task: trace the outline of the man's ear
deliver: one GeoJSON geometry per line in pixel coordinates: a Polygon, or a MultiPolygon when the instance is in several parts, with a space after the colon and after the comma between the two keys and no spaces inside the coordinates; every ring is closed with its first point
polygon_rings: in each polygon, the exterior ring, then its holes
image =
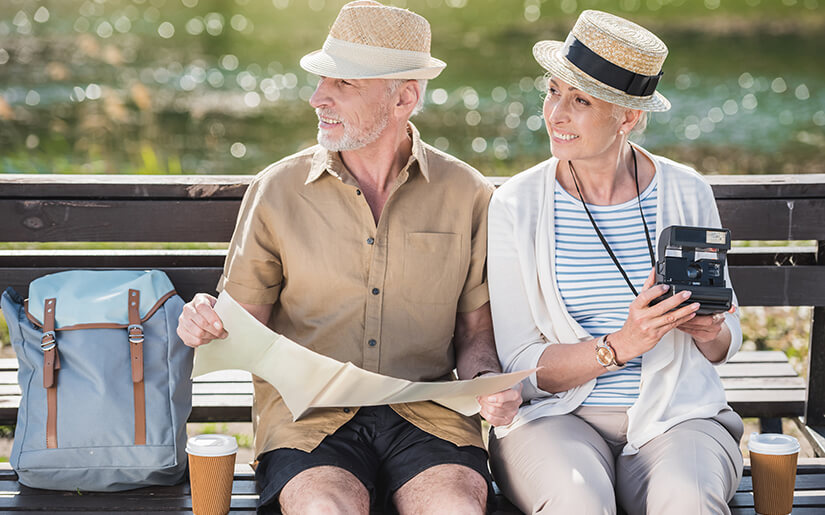
{"type": "Polygon", "coordinates": [[[416,106],[422,93],[419,82],[415,80],[408,80],[399,87],[398,92],[398,99],[396,105],[396,110],[405,118],[409,118],[416,106]]]}

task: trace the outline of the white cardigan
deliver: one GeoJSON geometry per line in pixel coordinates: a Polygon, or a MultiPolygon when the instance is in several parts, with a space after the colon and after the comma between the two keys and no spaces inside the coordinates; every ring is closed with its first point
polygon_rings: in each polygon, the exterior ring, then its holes
{"type": "MultiPolygon", "coordinates": [[[[547,345],[581,342],[593,338],[567,312],[555,280],[554,201],[556,158],[551,158],[509,180],[495,192],[489,206],[488,235],[488,279],[496,343],[500,360],[506,372],[534,368],[547,345]]],[[[627,444],[622,454],[635,454],[642,445],[682,421],[697,418],[710,418],[729,408],[721,381],[713,365],[701,353],[689,335],[674,329],[666,334],[655,347],[643,355],[639,399],[628,410],[627,444]]],[[[656,235],[670,225],[721,227],[720,220],[711,188],[694,169],[653,154],[633,145],[654,163],[658,192],[656,235]]],[[[511,425],[496,428],[496,437],[503,438],[512,429],[540,417],[570,413],[584,401],[595,385],[595,379],[561,393],[553,394],[540,390],[534,373],[525,381],[522,394],[524,403],[511,425]]],[[[738,311],[734,314],[726,313],[726,322],[731,332],[731,344],[725,361],[735,354],[741,345],[742,336],[738,311]]],[[[727,267],[724,275],[730,286],[727,267]]]]}

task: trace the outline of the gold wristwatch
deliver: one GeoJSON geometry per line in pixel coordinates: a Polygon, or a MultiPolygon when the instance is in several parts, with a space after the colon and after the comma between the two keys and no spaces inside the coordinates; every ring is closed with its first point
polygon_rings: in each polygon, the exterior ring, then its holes
{"type": "Polygon", "coordinates": [[[595,349],[597,362],[601,365],[608,371],[615,371],[624,367],[624,364],[619,364],[616,358],[616,353],[614,349],[607,340],[607,334],[597,339],[595,349]]]}

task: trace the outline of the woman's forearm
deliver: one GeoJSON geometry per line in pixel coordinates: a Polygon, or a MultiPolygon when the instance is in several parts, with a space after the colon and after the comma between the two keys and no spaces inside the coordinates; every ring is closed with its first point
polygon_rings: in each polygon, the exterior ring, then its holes
{"type": "Polygon", "coordinates": [[[550,393],[562,392],[585,383],[604,373],[606,369],[597,362],[595,349],[597,340],[594,339],[574,344],[559,344],[549,345],[542,354],[538,363],[541,368],[537,373],[537,381],[539,388],[550,393]]]}

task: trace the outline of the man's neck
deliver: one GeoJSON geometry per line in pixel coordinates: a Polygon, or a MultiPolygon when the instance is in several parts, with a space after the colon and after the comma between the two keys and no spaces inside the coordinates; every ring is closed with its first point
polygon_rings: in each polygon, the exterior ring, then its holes
{"type": "Polygon", "coordinates": [[[369,189],[378,192],[389,194],[395,179],[408,161],[412,153],[412,140],[405,125],[393,130],[388,127],[375,142],[359,149],[341,152],[341,157],[344,164],[362,188],[369,189]]]}
{"type": "Polygon", "coordinates": [[[409,160],[412,153],[412,139],[405,124],[397,129],[389,128],[383,132],[376,141],[360,149],[341,152],[342,161],[358,183],[371,209],[374,219],[377,224],[384,206],[387,201],[399,174],[409,160]]]}

